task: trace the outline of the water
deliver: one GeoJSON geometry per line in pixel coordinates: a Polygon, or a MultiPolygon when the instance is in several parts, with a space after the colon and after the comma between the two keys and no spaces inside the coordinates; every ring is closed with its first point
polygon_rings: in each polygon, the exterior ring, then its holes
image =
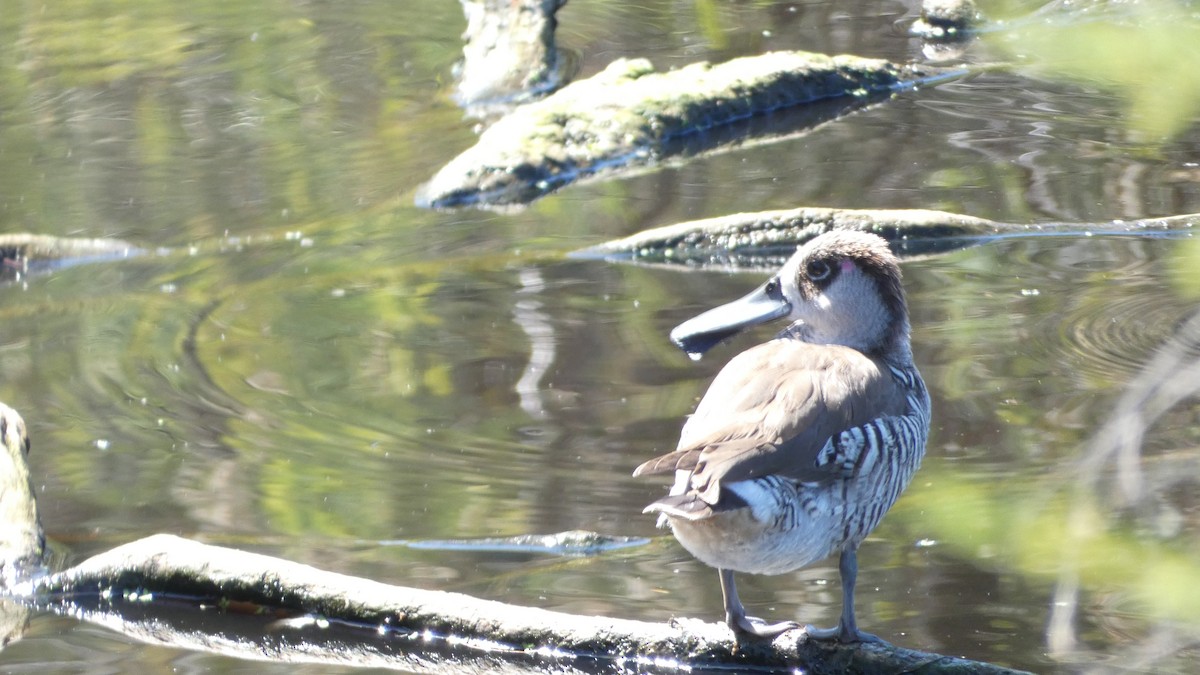
{"type": "MultiPolygon", "coordinates": [[[[1123,130],[1123,107],[1107,90],[996,73],[929,88],[782,143],[717,155],[620,180],[574,185],[520,212],[422,211],[411,206],[416,186],[473,141],[472,123],[451,102],[463,20],[455,2],[194,4],[62,2],[0,13],[0,35],[12,48],[0,61],[0,230],[121,238],[158,253],[133,260],[73,267],[0,288],[0,398],[24,413],[33,437],[32,465],[46,529],[68,562],[159,531],[279,556],[350,574],[566,611],[655,620],[720,614],[717,578],[638,513],[664,486],[628,475],[642,460],[672,448],[684,417],[725,360],[768,333],[744,336],[694,363],[666,340],[672,326],[761,282],[760,276],[688,272],[567,259],[565,252],[687,218],[797,205],[942,209],[1013,222],[1097,221],[1199,212],[1194,128],[1156,147],[1123,130]],[[648,545],[575,559],[528,551],[413,549],[388,542],[503,537],[577,529],[653,539],[648,545]]],[[[1145,499],[1124,507],[1106,425],[1151,385],[1182,378],[1191,360],[1148,372],[1197,307],[1200,251],[1193,239],[1080,236],[1006,240],[905,264],[917,359],[935,400],[928,458],[910,490],[860,552],[859,623],[895,643],[1042,671],[1190,671],[1200,625],[1196,399],[1186,388],[1144,427],[1139,464],[1145,499]]],[[[622,56],[648,56],[662,67],[791,47],[908,60],[922,48],[903,34],[911,6],[847,1],[786,3],[572,3],[560,12],[560,44],[578,53],[583,76],[622,56]]],[[[263,672],[263,663],[142,644],[107,628],[65,617],[34,615],[24,637],[0,651],[0,670],[44,672],[209,670],[263,672]]],[[[780,578],[739,578],[744,601],[758,614],[831,625],[840,606],[835,563],[829,561],[780,578]]]]}

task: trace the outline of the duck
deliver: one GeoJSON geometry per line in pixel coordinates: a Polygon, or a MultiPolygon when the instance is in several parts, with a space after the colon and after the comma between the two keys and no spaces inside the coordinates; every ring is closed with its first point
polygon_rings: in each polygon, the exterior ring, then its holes
{"type": "Polygon", "coordinates": [[[831,628],[804,627],[809,639],[854,643],[881,641],[858,628],[854,607],[858,547],[876,527],[910,482],[923,458],[931,417],[930,395],[913,360],[909,314],[898,261],[883,238],[868,232],[841,230],[824,233],[798,248],[776,275],[746,296],[698,315],[671,330],[670,340],[694,358],[748,327],[786,318],[788,325],[773,338],[737,354],[719,372],[682,428],[676,449],[642,463],[633,476],[674,474],[669,494],[645,507],[695,558],[719,571],[726,623],[738,637],[772,639],[801,625],[793,621],[770,622],[748,615],[736,589],[734,573],[776,575],[790,572],[837,554],[843,600],[839,623],[831,628]]]}

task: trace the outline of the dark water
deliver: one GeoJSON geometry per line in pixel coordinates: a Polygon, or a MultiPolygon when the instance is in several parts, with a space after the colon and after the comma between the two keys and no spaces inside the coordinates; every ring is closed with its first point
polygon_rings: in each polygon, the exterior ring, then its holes
{"type": "MultiPolygon", "coordinates": [[[[339,572],[573,612],[656,620],[719,616],[717,579],[638,512],[664,488],[628,475],[641,460],[673,446],[682,420],[725,359],[765,335],[746,336],[693,364],[664,337],[677,322],[756,283],[757,277],[632,267],[566,259],[565,252],[676,220],[799,205],[870,208],[936,208],[1013,222],[1100,221],[1200,212],[1196,128],[1150,143],[1128,127],[1123,100],[1106,87],[994,72],[923,90],[781,143],[717,155],[619,180],[574,185],[519,212],[428,212],[411,207],[415,187],[473,141],[472,124],[450,99],[463,19],[456,2],[243,3],[68,2],[0,11],[0,172],[0,230],[119,237],[160,252],[133,261],[77,266],[0,288],[0,398],[24,413],[33,437],[32,465],[46,529],[70,561],[160,531],[285,557],[339,572]],[[494,551],[416,550],[389,541],[509,536],[576,529],[654,538],[648,545],[585,558],[494,551]]],[[[1190,236],[1144,238],[1083,235],[1006,240],[905,264],[917,360],[934,395],[935,419],[924,469],[860,554],[859,618],[864,627],[898,644],[1046,672],[1191,672],[1200,634],[1200,432],[1194,360],[1200,338],[1187,322],[1200,298],[1200,248],[1190,236]],[[1119,476],[1115,456],[1131,447],[1141,456],[1119,476]],[[1139,499],[1122,503],[1121,476],[1142,488],[1139,499]]],[[[789,48],[919,59],[922,45],[903,33],[916,8],[901,2],[618,3],[574,1],[561,12],[560,43],[579,54],[582,76],[621,56],[648,56],[661,67],[789,48]]],[[[76,618],[35,615],[23,639],[0,651],[4,672],[293,672],[295,668],[146,645],[76,618]]],[[[745,601],[763,614],[831,625],[838,614],[836,565],[829,561],[783,577],[740,580],[745,601]]],[[[989,46],[975,45],[968,59],[999,59],[989,46]]]]}

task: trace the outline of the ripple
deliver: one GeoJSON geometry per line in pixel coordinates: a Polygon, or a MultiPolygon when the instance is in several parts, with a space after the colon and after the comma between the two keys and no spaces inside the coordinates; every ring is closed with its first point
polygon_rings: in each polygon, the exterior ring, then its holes
{"type": "Polygon", "coordinates": [[[1172,337],[1179,325],[1193,309],[1170,291],[1161,261],[1171,244],[1146,240],[1134,241],[1115,238],[1083,238],[1047,248],[1035,254],[1029,262],[1042,269],[1039,279],[1028,281],[1029,288],[1037,288],[1037,296],[1029,299],[1035,303],[1041,298],[1066,297],[1070,299],[1053,311],[1038,312],[1032,335],[1036,343],[1030,347],[1067,366],[1070,375],[1084,386],[1124,382],[1138,372],[1151,355],[1172,337]]]}
{"type": "Polygon", "coordinates": [[[1068,351],[1081,374],[1107,378],[1134,375],[1149,355],[1169,338],[1175,325],[1182,319],[1184,312],[1173,299],[1142,294],[1116,300],[1106,305],[1103,315],[1085,307],[1077,307],[1062,318],[1059,334],[1062,346],[1068,351]]]}

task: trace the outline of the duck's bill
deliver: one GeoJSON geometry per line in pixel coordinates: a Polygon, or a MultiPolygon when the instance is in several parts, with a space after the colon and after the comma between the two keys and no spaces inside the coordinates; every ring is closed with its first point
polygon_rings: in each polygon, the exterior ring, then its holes
{"type": "Polygon", "coordinates": [[[778,280],[773,279],[751,293],[739,299],[705,312],[677,326],[670,334],[670,340],[694,358],[698,358],[718,343],[747,328],[787,316],[791,310],[791,306],[782,293],[778,280]]]}

